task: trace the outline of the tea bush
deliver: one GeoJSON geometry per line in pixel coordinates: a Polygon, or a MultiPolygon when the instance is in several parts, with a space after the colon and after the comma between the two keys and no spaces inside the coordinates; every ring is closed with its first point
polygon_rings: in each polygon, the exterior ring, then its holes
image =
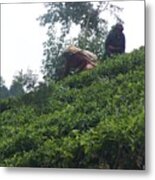
{"type": "Polygon", "coordinates": [[[145,169],[145,123],[144,118],[145,114],[144,107],[144,66],[145,62],[144,47],[141,48],[128,54],[120,55],[107,60],[100,63],[95,69],[70,76],[61,81],[40,87],[39,89],[16,99],[4,100],[0,102],[0,109],[1,113],[0,120],[0,166],[17,167],[46,167],[69,168],[89,168],[112,169],[145,169]]]}

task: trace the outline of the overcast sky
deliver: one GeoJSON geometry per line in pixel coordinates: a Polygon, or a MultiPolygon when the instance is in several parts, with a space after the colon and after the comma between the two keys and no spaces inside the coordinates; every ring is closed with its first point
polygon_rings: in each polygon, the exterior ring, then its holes
{"type": "MultiPolygon", "coordinates": [[[[40,68],[42,63],[43,55],[43,48],[42,44],[46,39],[46,33],[47,29],[45,27],[41,27],[36,19],[38,17],[47,11],[44,7],[43,3],[26,4],[22,4],[2,4],[1,9],[1,74],[4,80],[5,80],[5,84],[9,87],[11,83],[14,74],[18,71],[23,69],[25,73],[28,67],[38,74],[39,74],[40,68]]],[[[123,12],[119,16],[124,20],[125,24],[124,25],[124,32],[126,36],[126,52],[129,52],[136,48],[144,44],[144,1],[118,1],[114,2],[119,6],[124,8],[123,12]]],[[[115,22],[111,20],[110,27],[115,22]]],[[[42,75],[40,73],[40,80],[42,75]]]]}

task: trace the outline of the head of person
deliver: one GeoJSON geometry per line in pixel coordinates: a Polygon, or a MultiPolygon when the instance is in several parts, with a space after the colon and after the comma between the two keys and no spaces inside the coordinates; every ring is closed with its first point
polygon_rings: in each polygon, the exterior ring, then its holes
{"type": "Polygon", "coordinates": [[[123,25],[121,23],[117,23],[115,26],[115,30],[119,33],[121,33],[124,29],[123,25]]]}

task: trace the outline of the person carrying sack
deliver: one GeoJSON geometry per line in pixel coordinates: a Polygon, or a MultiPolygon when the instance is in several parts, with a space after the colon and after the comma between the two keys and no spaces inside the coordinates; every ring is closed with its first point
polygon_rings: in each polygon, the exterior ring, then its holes
{"type": "Polygon", "coordinates": [[[97,63],[97,56],[93,53],[87,50],[83,50],[74,46],[69,46],[63,54],[64,58],[65,56],[66,61],[64,73],[64,76],[67,76],[71,71],[78,72],[82,71],[83,70],[94,69],[92,68],[96,67],[97,63]]]}

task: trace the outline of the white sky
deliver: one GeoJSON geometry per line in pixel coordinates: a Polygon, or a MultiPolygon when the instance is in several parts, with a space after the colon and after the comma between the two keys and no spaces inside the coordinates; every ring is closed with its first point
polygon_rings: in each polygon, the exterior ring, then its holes
{"type": "MultiPolygon", "coordinates": [[[[46,34],[47,28],[39,26],[39,21],[36,21],[36,18],[43,14],[46,10],[43,5],[43,3],[38,3],[34,4],[2,4],[1,9],[1,75],[5,81],[5,85],[9,87],[12,81],[14,74],[18,71],[23,69],[25,73],[28,67],[40,75],[40,80],[42,75],[39,71],[42,64],[43,54],[43,48],[42,44],[46,39],[46,34]]],[[[125,24],[124,25],[124,32],[126,36],[126,52],[129,52],[136,48],[144,44],[144,1],[118,1],[114,2],[119,6],[124,8],[123,12],[119,16],[124,20],[125,24]]],[[[110,27],[114,22],[111,20],[110,27]]]]}

